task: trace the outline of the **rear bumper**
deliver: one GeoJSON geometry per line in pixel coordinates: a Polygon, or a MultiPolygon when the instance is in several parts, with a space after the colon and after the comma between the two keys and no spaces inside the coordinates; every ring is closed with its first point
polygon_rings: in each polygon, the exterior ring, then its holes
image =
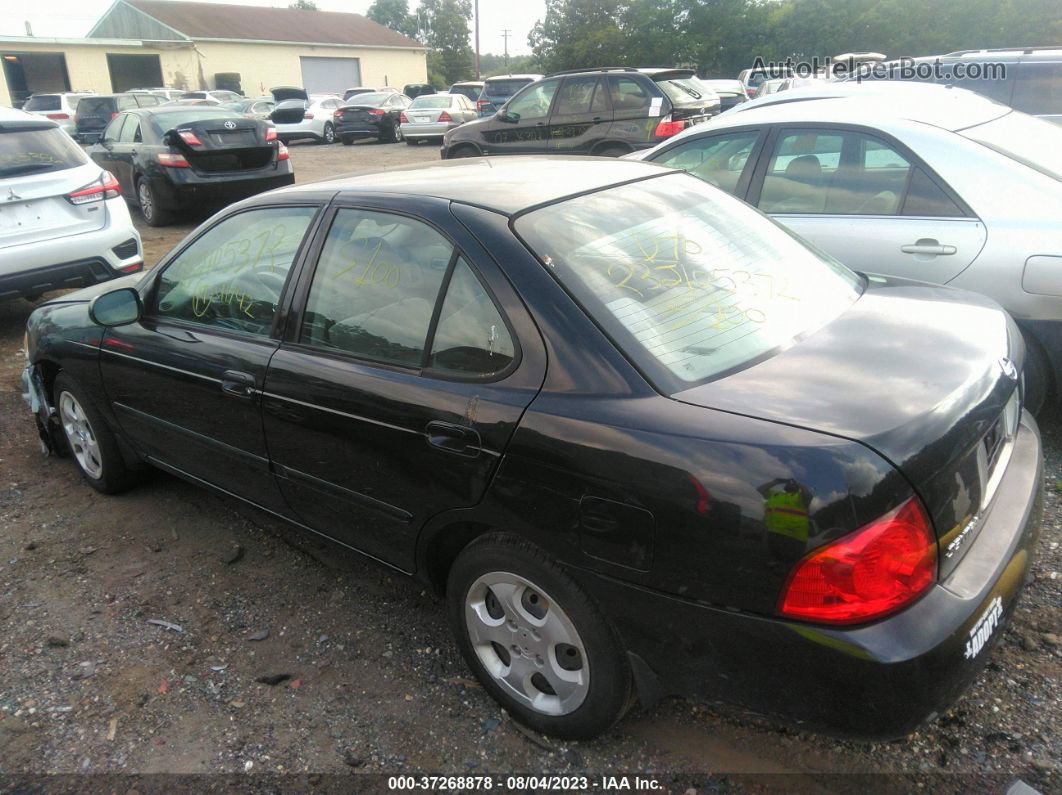
{"type": "Polygon", "coordinates": [[[122,270],[143,263],[141,243],[123,198],[106,200],[107,221],[102,228],[86,232],[0,249],[0,300],[20,296],[32,297],[51,290],[84,287],[121,276],[122,270]]]}
{"type": "Polygon", "coordinates": [[[184,169],[180,170],[190,172],[186,174],[178,174],[176,181],[157,175],[152,178],[152,185],[161,207],[168,209],[188,209],[219,204],[228,204],[276,188],[294,184],[294,174],[289,167],[282,171],[269,170],[267,175],[247,177],[220,175],[215,177],[200,176],[184,169]]]}
{"type": "Polygon", "coordinates": [[[372,137],[379,137],[383,135],[386,128],[381,124],[377,123],[359,122],[338,122],[336,125],[336,131],[337,137],[352,139],[372,137]]]}
{"type": "Polygon", "coordinates": [[[278,136],[282,141],[310,138],[317,139],[323,139],[324,135],[324,123],[315,119],[311,120],[306,120],[296,123],[281,123],[273,122],[278,136]]]}
{"type": "Polygon", "coordinates": [[[1042,456],[1039,431],[1027,413],[1022,419],[1012,458],[980,533],[957,569],[906,611],[873,624],[851,629],[822,627],[731,612],[652,592],[598,575],[580,572],[580,579],[611,615],[629,650],[649,667],[642,674],[665,693],[687,694],[738,703],[786,721],[833,733],[870,738],[891,738],[907,734],[948,707],[980,672],[1015,606],[1028,573],[1042,521],[1042,456]]]}
{"type": "Polygon", "coordinates": [[[451,122],[438,122],[436,123],[404,123],[400,125],[403,135],[408,138],[418,138],[441,137],[447,132],[459,126],[459,124],[451,122]]]}

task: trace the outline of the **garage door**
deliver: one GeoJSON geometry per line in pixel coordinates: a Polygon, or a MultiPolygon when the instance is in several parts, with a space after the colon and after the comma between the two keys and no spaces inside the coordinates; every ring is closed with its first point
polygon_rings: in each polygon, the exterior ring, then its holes
{"type": "Polygon", "coordinates": [[[132,88],[163,87],[163,80],[159,55],[106,54],[107,62],[111,78],[112,90],[116,92],[121,92],[132,88]]]}
{"type": "Polygon", "coordinates": [[[361,85],[360,63],[358,58],[300,57],[304,90],[311,94],[342,94],[346,88],[361,85]]]}

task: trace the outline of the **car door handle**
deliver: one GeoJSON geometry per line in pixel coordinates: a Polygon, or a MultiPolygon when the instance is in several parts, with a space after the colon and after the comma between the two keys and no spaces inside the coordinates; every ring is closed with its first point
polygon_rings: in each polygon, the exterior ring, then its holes
{"type": "Polygon", "coordinates": [[[432,421],[426,427],[426,437],[429,445],[454,454],[469,457],[477,457],[481,451],[481,439],[479,434],[472,428],[439,421],[432,421]]]}
{"type": "Polygon", "coordinates": [[[256,381],[253,375],[248,373],[230,370],[223,373],[221,383],[221,389],[227,395],[242,399],[248,399],[252,398],[255,392],[256,381]]]}
{"type": "Polygon", "coordinates": [[[957,251],[956,246],[940,244],[937,240],[931,239],[920,239],[915,243],[901,246],[901,251],[905,253],[927,255],[954,255],[957,251]]]}

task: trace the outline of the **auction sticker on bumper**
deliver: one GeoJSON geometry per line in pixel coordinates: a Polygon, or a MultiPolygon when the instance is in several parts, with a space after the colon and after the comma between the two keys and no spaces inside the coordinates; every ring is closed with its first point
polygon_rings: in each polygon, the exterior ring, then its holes
{"type": "Polygon", "coordinates": [[[971,630],[965,649],[965,659],[973,659],[982,650],[999,623],[1002,612],[1002,602],[1001,597],[997,596],[990,603],[971,630]]]}

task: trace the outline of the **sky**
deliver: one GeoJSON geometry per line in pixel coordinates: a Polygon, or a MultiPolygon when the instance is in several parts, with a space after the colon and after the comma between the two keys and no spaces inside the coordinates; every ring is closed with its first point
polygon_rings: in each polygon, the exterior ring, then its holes
{"type": "MultiPolygon", "coordinates": [[[[43,0],[32,4],[23,0],[0,0],[0,35],[25,35],[25,21],[29,20],[35,37],[83,37],[111,4],[112,0],[43,0]]],[[[534,24],[545,12],[545,0],[479,0],[481,20],[480,25],[480,52],[503,53],[502,31],[506,28],[510,29],[509,54],[529,54],[527,36],[534,24]]],[[[315,0],[320,10],[360,13],[365,14],[372,0],[315,0]]],[[[246,5],[285,7],[292,0],[227,0],[228,2],[246,5]]],[[[414,8],[418,0],[411,0],[410,6],[414,8]]]]}

